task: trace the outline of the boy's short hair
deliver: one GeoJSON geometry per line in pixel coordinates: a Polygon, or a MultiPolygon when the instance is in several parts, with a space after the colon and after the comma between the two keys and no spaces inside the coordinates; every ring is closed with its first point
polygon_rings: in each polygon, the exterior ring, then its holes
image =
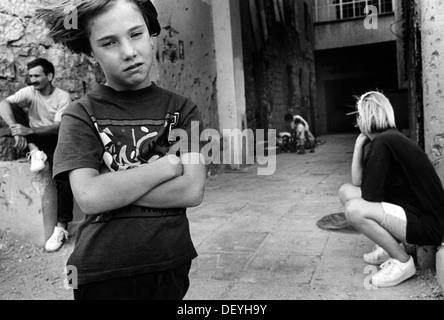
{"type": "Polygon", "coordinates": [[[302,121],[301,118],[296,118],[293,120],[294,124],[298,125],[299,124],[303,124],[304,126],[305,128],[305,126],[302,121]]]}
{"type": "MultiPolygon", "coordinates": [[[[99,15],[107,11],[117,0],[62,0],[51,6],[41,7],[36,10],[36,16],[44,20],[50,31],[48,35],[51,38],[57,43],[61,43],[76,53],[83,53],[87,55],[91,55],[91,46],[89,40],[89,33],[90,21],[99,15]],[[65,21],[71,13],[66,11],[66,8],[75,8],[77,11],[77,16],[78,28],[65,28],[65,21]]],[[[138,7],[144,18],[151,36],[159,36],[161,29],[158,19],[158,12],[150,0],[126,0],[130,3],[133,3],[138,7]]]]}
{"type": "Polygon", "coordinates": [[[288,113],[289,114],[286,114],[284,119],[286,123],[287,122],[292,122],[294,120],[294,116],[292,114],[288,113]]]}
{"type": "Polygon", "coordinates": [[[38,66],[41,66],[46,76],[50,74],[50,73],[54,75],[55,75],[55,69],[53,64],[49,61],[45,59],[41,58],[38,58],[32,61],[27,64],[27,69],[29,70],[34,68],[38,66]]]}
{"type": "Polygon", "coordinates": [[[362,132],[366,134],[371,133],[376,133],[396,127],[395,117],[393,108],[388,98],[383,93],[372,91],[361,96],[357,103],[357,108],[359,116],[358,120],[358,124],[362,132]]]}

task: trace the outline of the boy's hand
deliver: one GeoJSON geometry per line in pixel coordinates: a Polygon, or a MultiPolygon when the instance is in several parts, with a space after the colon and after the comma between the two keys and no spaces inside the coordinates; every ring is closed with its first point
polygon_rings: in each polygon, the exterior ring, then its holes
{"type": "Polygon", "coordinates": [[[160,159],[160,156],[158,155],[156,155],[152,157],[148,160],[148,164],[152,163],[160,159]]]}
{"type": "Polygon", "coordinates": [[[173,175],[173,177],[177,177],[182,175],[183,173],[183,167],[180,158],[174,155],[168,155],[166,156],[161,158],[154,162],[154,164],[161,166],[162,170],[166,170],[167,172],[171,172],[173,175]]]}

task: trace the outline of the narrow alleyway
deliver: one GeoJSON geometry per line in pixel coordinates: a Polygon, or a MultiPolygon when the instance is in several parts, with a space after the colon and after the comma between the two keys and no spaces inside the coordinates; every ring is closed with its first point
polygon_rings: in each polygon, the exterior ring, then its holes
{"type": "Polygon", "coordinates": [[[357,232],[329,232],[318,228],[315,223],[325,215],[342,211],[342,206],[337,197],[337,191],[342,184],[350,181],[350,168],[355,137],[351,135],[333,135],[322,137],[325,143],[317,148],[316,154],[280,154],[277,158],[277,172],[271,176],[258,176],[252,167],[247,173],[228,173],[211,178],[208,184],[204,204],[200,207],[189,211],[192,233],[199,255],[192,269],[190,290],[187,299],[254,299],[258,300],[331,299],[407,299],[428,298],[438,296],[431,272],[424,272],[395,288],[372,290],[369,286],[369,277],[376,271],[365,264],[361,256],[372,249],[373,243],[357,232]]]}
{"type": "MultiPolygon", "coordinates": [[[[185,300],[296,300],[300,299],[317,300],[328,299],[375,300],[398,299],[407,300],[430,299],[443,299],[432,271],[420,271],[417,276],[394,288],[373,290],[368,285],[368,277],[375,271],[363,262],[362,254],[370,250],[373,244],[363,236],[353,231],[331,232],[319,229],[315,223],[327,214],[343,211],[336,194],[340,185],[350,180],[350,166],[355,135],[330,135],[321,137],[326,142],[317,148],[315,155],[281,154],[277,156],[277,169],[275,174],[270,176],[258,176],[254,166],[245,171],[220,174],[209,178],[204,202],[200,207],[189,210],[191,231],[199,256],[194,262],[191,271],[191,286],[185,300]]],[[[47,254],[40,248],[14,240],[3,232],[0,236],[0,299],[72,299],[71,291],[63,288],[63,267],[73,247],[74,237],[57,253],[47,254]]]]}

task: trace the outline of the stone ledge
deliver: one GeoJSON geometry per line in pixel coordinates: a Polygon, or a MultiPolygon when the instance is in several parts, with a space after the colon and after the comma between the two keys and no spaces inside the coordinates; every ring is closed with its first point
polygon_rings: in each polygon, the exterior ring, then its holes
{"type": "Polygon", "coordinates": [[[56,224],[57,216],[56,218],[57,202],[55,182],[51,178],[51,171],[47,163],[45,169],[37,173],[31,173],[29,169],[29,163],[11,162],[0,162],[0,228],[25,241],[31,242],[37,245],[44,245],[46,241],[51,235],[56,224]]]}
{"type": "Polygon", "coordinates": [[[435,266],[436,259],[435,258],[437,250],[437,246],[421,246],[417,245],[416,247],[416,251],[417,265],[420,270],[425,270],[434,268],[435,266]]]}
{"type": "Polygon", "coordinates": [[[444,241],[441,246],[416,246],[417,265],[420,270],[435,269],[436,267],[436,276],[437,280],[441,287],[442,292],[444,293],[444,241]]]}

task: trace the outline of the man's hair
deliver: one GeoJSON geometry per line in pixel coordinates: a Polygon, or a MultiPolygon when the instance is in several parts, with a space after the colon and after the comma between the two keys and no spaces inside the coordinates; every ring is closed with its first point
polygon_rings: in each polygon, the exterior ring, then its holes
{"type": "MultiPolygon", "coordinates": [[[[118,0],[62,0],[55,4],[41,7],[36,10],[36,17],[43,19],[50,30],[48,36],[53,39],[56,43],[61,43],[76,53],[83,53],[87,55],[91,55],[91,46],[89,41],[90,29],[90,23],[94,18],[110,9],[118,0]],[[65,28],[65,21],[72,12],[67,12],[66,8],[77,9],[77,16],[78,28],[65,28]]],[[[150,0],[126,0],[136,5],[143,16],[151,36],[159,36],[161,29],[158,19],[158,12],[150,0]]]]}
{"type": "Polygon", "coordinates": [[[292,122],[294,120],[294,116],[292,114],[288,113],[287,115],[286,113],[284,120],[287,122],[292,122]]]}
{"type": "Polygon", "coordinates": [[[388,98],[380,92],[371,91],[361,96],[357,103],[357,107],[359,115],[358,124],[361,130],[364,134],[381,132],[388,129],[396,128],[395,116],[393,108],[388,98]]]}
{"type": "Polygon", "coordinates": [[[34,68],[40,66],[42,67],[45,74],[46,75],[52,74],[55,75],[55,69],[53,64],[47,60],[42,58],[38,58],[32,61],[27,64],[27,69],[29,70],[34,68]]]}

